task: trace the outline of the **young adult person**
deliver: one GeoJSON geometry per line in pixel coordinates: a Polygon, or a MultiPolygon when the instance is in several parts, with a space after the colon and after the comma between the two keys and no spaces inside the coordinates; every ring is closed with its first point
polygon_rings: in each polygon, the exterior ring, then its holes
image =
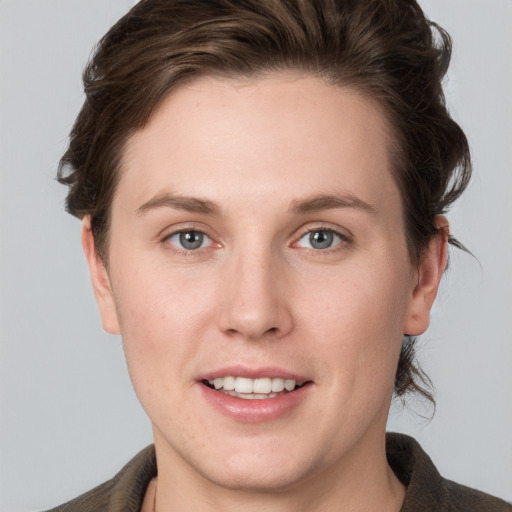
{"type": "Polygon", "coordinates": [[[283,511],[512,510],[504,501],[443,479],[414,439],[384,432],[392,395],[416,392],[430,398],[424,377],[414,363],[414,337],[424,332],[447,260],[447,244],[460,245],[450,234],[445,212],[464,190],[471,174],[467,139],[445,109],[441,83],[450,59],[449,35],[426,19],[414,0],[337,1],[333,0],[207,0],[201,1],[143,0],[115,25],[101,41],[84,75],[86,98],[59,169],[59,181],[69,186],[67,210],[82,219],[82,240],[105,330],[122,335],[129,371],[136,392],[153,425],[154,445],[141,452],[115,478],[54,511],[278,510],[283,511]]]}

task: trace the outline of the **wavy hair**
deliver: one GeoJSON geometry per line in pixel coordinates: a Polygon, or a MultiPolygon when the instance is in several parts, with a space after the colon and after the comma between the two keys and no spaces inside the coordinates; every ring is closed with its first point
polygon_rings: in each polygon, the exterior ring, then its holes
{"type": "MultiPolygon", "coordinates": [[[[119,169],[125,144],[130,135],[144,127],[169,93],[177,86],[205,75],[233,77],[257,77],[267,73],[294,70],[321,77],[336,85],[351,87],[378,102],[387,116],[393,131],[393,174],[402,197],[409,254],[412,262],[418,262],[432,237],[436,234],[435,216],[444,213],[466,188],[471,174],[471,165],[467,138],[446,109],[442,83],[451,57],[451,39],[445,31],[427,19],[415,0],[142,0],[114,25],[100,41],[83,75],[85,101],[71,132],[69,146],[59,163],[58,180],[69,187],[66,205],[67,211],[78,217],[89,215],[99,255],[108,263],[108,245],[111,203],[119,177],[119,169]]],[[[395,381],[395,394],[401,396],[411,391],[418,392],[433,402],[426,377],[414,362],[414,339],[405,337],[395,381]]],[[[457,240],[450,236],[450,244],[463,247],[457,240]]]]}

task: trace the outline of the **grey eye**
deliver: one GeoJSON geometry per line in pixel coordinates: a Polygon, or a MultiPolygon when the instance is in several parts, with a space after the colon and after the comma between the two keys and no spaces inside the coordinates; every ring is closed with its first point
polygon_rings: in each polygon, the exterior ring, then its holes
{"type": "Polygon", "coordinates": [[[184,232],[180,233],[180,237],[179,239],[181,244],[184,249],[190,250],[197,249],[201,247],[203,242],[204,236],[202,233],[195,231],[188,232],[184,232]]]}
{"type": "Polygon", "coordinates": [[[327,229],[318,229],[305,233],[297,243],[298,246],[312,249],[321,250],[329,249],[338,245],[343,241],[343,237],[335,231],[327,229]]]}
{"type": "Polygon", "coordinates": [[[177,247],[188,251],[200,249],[209,243],[210,241],[209,237],[203,233],[199,231],[193,230],[187,231],[182,231],[175,233],[168,238],[169,243],[177,247]]]}
{"type": "Polygon", "coordinates": [[[326,249],[332,246],[334,238],[334,233],[331,231],[320,230],[322,231],[317,231],[309,233],[309,241],[312,248],[319,249],[326,249]]]}

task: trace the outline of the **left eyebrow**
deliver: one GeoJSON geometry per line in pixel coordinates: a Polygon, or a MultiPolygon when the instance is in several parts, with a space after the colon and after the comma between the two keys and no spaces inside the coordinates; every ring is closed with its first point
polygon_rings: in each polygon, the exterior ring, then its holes
{"type": "Polygon", "coordinates": [[[376,210],[373,206],[359,198],[351,194],[340,195],[320,194],[298,201],[293,201],[290,209],[291,213],[298,214],[302,214],[311,213],[323,210],[342,208],[354,208],[359,209],[374,215],[378,212],[376,210]]]}

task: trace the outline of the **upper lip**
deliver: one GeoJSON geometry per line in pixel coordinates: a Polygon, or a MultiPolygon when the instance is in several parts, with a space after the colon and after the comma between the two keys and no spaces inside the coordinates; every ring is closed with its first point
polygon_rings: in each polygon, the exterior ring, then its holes
{"type": "Polygon", "coordinates": [[[216,378],[221,378],[229,376],[238,377],[242,377],[254,379],[261,378],[274,378],[291,379],[297,382],[306,382],[312,380],[303,375],[277,367],[272,367],[268,366],[264,367],[252,368],[240,365],[235,365],[233,366],[225,367],[210,371],[200,375],[197,380],[199,381],[208,380],[212,380],[216,378]]]}

